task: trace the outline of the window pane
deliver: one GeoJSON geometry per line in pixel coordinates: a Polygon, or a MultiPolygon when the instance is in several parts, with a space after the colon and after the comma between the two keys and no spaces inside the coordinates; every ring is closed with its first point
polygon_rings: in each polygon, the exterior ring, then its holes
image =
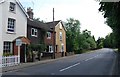
{"type": "Polygon", "coordinates": [[[10,3],[10,11],[15,11],[15,4],[11,2],[10,3]]]}
{"type": "Polygon", "coordinates": [[[11,42],[4,42],[3,49],[4,47],[3,51],[6,52],[10,52],[11,50],[11,42]]]}
{"type": "Polygon", "coordinates": [[[31,28],[31,35],[36,37],[37,35],[37,29],[33,28],[31,28]]]}
{"type": "Polygon", "coordinates": [[[8,18],[8,27],[7,31],[14,32],[15,24],[15,19],[8,18]]]}

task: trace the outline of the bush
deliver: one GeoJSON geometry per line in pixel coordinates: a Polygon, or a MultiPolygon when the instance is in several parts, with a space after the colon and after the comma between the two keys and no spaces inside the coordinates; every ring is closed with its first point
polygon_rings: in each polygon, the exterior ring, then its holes
{"type": "Polygon", "coordinates": [[[9,52],[5,52],[4,54],[3,52],[3,56],[12,56],[13,54],[9,52]]]}

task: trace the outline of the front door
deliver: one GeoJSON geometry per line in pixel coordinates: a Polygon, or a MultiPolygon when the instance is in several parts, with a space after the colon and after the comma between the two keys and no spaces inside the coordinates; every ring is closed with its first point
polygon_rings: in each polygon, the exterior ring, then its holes
{"type": "Polygon", "coordinates": [[[20,48],[20,62],[23,63],[25,62],[25,51],[26,45],[24,44],[22,44],[20,48]]]}

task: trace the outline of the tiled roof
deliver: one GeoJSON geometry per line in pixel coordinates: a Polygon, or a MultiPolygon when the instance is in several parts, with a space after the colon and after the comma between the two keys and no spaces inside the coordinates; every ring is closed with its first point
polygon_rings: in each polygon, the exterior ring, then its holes
{"type": "Polygon", "coordinates": [[[28,26],[30,26],[43,29],[47,31],[53,31],[47,26],[48,25],[42,22],[37,21],[29,19],[27,21],[28,26]]]}
{"type": "Polygon", "coordinates": [[[46,24],[47,24],[48,28],[51,29],[51,28],[55,28],[56,25],[60,22],[60,20],[59,21],[54,21],[54,23],[53,22],[47,22],[46,24]],[[54,23],[56,23],[54,24],[54,23]]]}
{"type": "Polygon", "coordinates": [[[52,23],[54,22],[48,22],[46,23],[49,28],[49,29],[54,28],[55,28],[56,25],[60,22],[62,22],[62,25],[64,28],[66,32],[66,29],[64,25],[64,24],[65,23],[60,20],[57,21],[54,21],[55,24],[52,23]]]}

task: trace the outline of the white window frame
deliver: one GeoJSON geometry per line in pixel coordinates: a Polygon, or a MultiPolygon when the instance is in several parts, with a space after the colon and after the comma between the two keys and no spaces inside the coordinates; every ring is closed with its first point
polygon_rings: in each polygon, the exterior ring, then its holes
{"type": "Polygon", "coordinates": [[[51,39],[51,32],[47,32],[47,39],[51,39]]]}
{"type": "Polygon", "coordinates": [[[31,28],[31,36],[36,37],[37,37],[38,33],[38,30],[35,28],[31,28]],[[33,31],[33,32],[32,33],[32,31],[33,31]]]}
{"type": "Polygon", "coordinates": [[[10,2],[9,11],[14,12],[15,12],[16,8],[16,4],[12,2],[10,2]]]}
{"type": "Polygon", "coordinates": [[[15,33],[16,21],[16,20],[12,18],[8,18],[8,23],[7,28],[7,32],[14,33],[15,33]]]}
{"type": "Polygon", "coordinates": [[[12,49],[13,45],[12,47],[12,42],[6,41],[4,41],[3,46],[3,51],[6,52],[12,53],[12,49]]]}
{"type": "Polygon", "coordinates": [[[60,40],[61,42],[63,37],[62,36],[62,32],[60,32],[59,35],[60,40]]]}
{"type": "Polygon", "coordinates": [[[52,53],[53,53],[53,47],[51,46],[49,46],[49,52],[52,53]]]}
{"type": "Polygon", "coordinates": [[[64,52],[64,45],[62,45],[61,48],[61,52],[64,52]]]}

